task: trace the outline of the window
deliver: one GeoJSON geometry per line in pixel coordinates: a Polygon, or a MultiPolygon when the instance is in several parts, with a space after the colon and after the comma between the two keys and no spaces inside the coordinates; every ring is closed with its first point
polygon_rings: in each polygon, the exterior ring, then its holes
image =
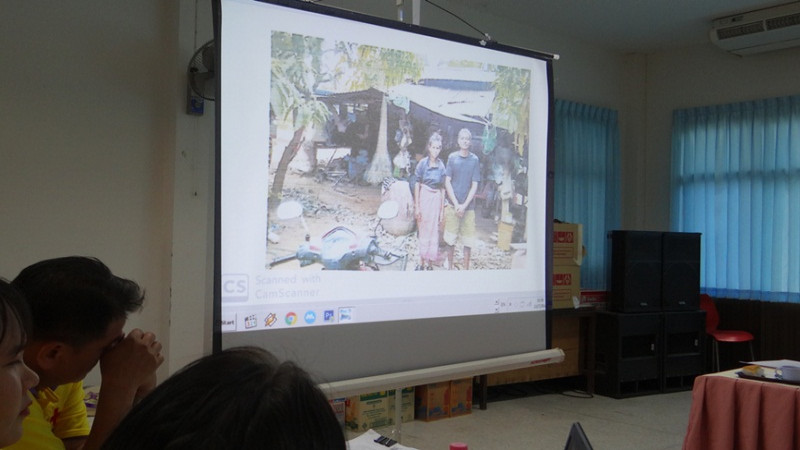
{"type": "Polygon", "coordinates": [[[581,268],[581,288],[603,290],[608,288],[610,269],[610,243],[607,237],[608,231],[618,228],[620,220],[619,149],[619,129],[617,112],[610,109],[561,100],[555,100],[555,140],[554,218],[566,222],[583,224],[583,238],[587,253],[581,268]]]}
{"type": "Polygon", "coordinates": [[[800,95],[724,105],[678,110],[673,113],[671,227],[674,231],[692,231],[702,233],[701,290],[716,297],[792,302],[800,302],[800,95]]]}

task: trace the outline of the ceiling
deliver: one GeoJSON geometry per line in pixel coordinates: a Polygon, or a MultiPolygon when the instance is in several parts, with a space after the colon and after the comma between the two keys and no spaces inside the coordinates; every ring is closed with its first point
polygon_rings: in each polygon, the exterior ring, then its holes
{"type": "MultiPolygon", "coordinates": [[[[575,0],[452,0],[448,1],[430,0],[442,6],[447,5],[452,11],[469,9],[523,23],[548,32],[569,35],[581,40],[602,44],[605,48],[628,53],[648,53],[709,42],[709,31],[713,19],[781,4],[790,3],[786,0],[575,0]]],[[[491,36],[493,30],[481,30],[491,36]]],[[[480,29],[479,24],[473,24],[476,28],[480,29]]]]}

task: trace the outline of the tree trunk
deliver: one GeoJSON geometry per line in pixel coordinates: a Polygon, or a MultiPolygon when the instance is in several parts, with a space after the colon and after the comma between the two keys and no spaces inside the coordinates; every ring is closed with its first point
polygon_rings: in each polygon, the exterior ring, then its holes
{"type": "Polygon", "coordinates": [[[282,197],[282,191],[287,170],[290,163],[301,148],[304,140],[303,135],[305,130],[305,126],[301,126],[294,133],[293,137],[284,150],[278,165],[276,171],[272,186],[270,190],[269,199],[275,201],[280,201],[282,197]]]}
{"type": "Polygon", "coordinates": [[[386,98],[384,97],[382,102],[380,116],[381,114],[376,149],[372,161],[365,175],[365,180],[370,184],[376,185],[382,182],[384,178],[392,176],[392,167],[391,160],[389,155],[387,137],[387,107],[386,98]]]}

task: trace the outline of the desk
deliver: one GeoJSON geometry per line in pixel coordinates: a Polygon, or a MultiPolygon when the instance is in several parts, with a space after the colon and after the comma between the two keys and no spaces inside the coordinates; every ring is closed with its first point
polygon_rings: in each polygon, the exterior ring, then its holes
{"type": "MultiPolygon", "coordinates": [[[[735,373],[739,369],[719,373],[704,375],[696,378],[694,383],[689,421],[683,448],[684,450],[779,449],[800,449],[800,386],[791,385],[768,381],[761,381],[739,378],[735,373]]],[[[765,369],[770,377],[769,369],[765,369]]]]}

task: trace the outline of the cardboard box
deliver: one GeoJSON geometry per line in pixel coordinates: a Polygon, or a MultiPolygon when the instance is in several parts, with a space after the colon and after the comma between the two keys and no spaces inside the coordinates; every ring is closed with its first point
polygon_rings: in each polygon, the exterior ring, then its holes
{"type": "Polygon", "coordinates": [[[553,265],[558,266],[570,265],[581,266],[584,252],[582,234],[582,225],[569,223],[553,223],[553,265]]]}
{"type": "Polygon", "coordinates": [[[343,397],[343,398],[328,399],[331,406],[337,419],[343,428],[345,424],[346,408],[347,399],[343,397]]]}
{"type": "Polygon", "coordinates": [[[561,266],[553,266],[553,301],[552,308],[574,308],[580,301],[581,294],[580,285],[580,266],[571,265],[561,266]]]}
{"type": "MultiPolygon", "coordinates": [[[[415,404],[415,388],[413,387],[402,389],[401,396],[401,421],[406,422],[414,420],[415,410],[414,406],[415,404]]],[[[388,393],[388,416],[389,424],[394,424],[396,412],[395,411],[396,398],[395,394],[395,390],[389,390],[388,393]]]]}
{"type": "Polygon", "coordinates": [[[417,420],[430,421],[446,418],[450,416],[450,382],[447,381],[425,385],[415,387],[415,417],[417,420]]]}
{"type": "Polygon", "coordinates": [[[582,290],[581,293],[580,302],[581,306],[587,305],[589,306],[593,306],[598,309],[605,309],[607,305],[609,298],[609,291],[593,290],[582,290]]]}
{"type": "Polygon", "coordinates": [[[456,380],[451,380],[450,385],[450,416],[453,417],[470,414],[472,409],[473,387],[473,377],[456,380]]]}
{"type": "Polygon", "coordinates": [[[345,417],[345,424],[346,428],[356,431],[363,431],[384,426],[389,425],[388,402],[388,395],[386,390],[369,394],[349,397],[346,402],[345,417]]]}

